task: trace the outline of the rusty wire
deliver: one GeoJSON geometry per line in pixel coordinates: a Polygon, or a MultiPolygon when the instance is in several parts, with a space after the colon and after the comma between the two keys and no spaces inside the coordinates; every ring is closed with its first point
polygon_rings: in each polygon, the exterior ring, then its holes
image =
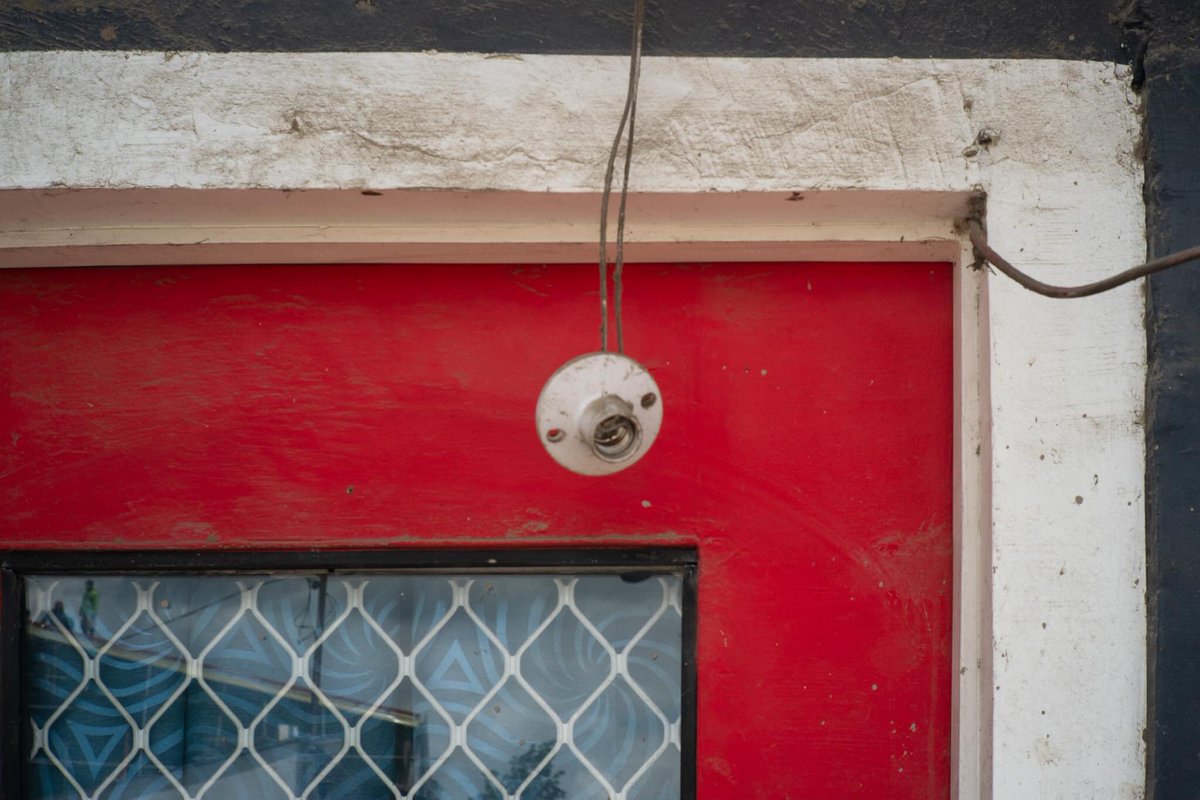
{"type": "Polygon", "coordinates": [[[623,320],[622,312],[625,221],[636,112],[645,11],[645,0],[635,0],[628,86],[624,109],[608,158],[601,204],[599,241],[599,267],[601,324],[600,328],[601,352],[608,352],[607,276],[608,272],[607,243],[607,229],[609,206],[617,156],[628,125],[618,217],[615,262],[613,273],[617,353],[624,353],[623,320]]]}
{"type": "Polygon", "coordinates": [[[1098,281],[1077,286],[1060,286],[1044,283],[1019,270],[989,246],[986,235],[980,222],[974,219],[969,221],[969,238],[980,255],[1002,273],[1028,290],[1050,298],[1067,299],[1091,296],[1104,292],[1130,282],[1190,261],[1200,259],[1200,245],[1190,248],[1147,262],[1098,281]]]}

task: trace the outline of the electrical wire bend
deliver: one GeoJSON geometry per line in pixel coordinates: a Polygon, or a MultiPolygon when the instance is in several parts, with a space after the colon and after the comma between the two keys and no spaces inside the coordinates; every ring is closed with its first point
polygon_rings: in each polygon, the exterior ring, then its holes
{"type": "Polygon", "coordinates": [[[1019,270],[989,246],[986,235],[979,220],[971,219],[969,223],[969,237],[979,254],[1002,273],[1028,290],[1050,298],[1069,299],[1096,295],[1127,283],[1190,261],[1200,259],[1200,245],[1190,248],[1147,262],[1098,281],[1077,286],[1057,286],[1040,281],[1019,270]]]}

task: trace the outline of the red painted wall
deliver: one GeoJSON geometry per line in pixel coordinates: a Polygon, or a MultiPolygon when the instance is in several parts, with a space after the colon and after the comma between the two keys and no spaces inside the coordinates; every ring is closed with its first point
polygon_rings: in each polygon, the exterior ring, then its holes
{"type": "Polygon", "coordinates": [[[5,547],[114,548],[694,545],[699,546],[699,785],[703,799],[808,797],[931,798],[948,796],[951,608],[952,305],[949,265],[631,265],[626,274],[627,351],[652,369],[664,394],[665,422],[659,442],[640,464],[611,478],[582,478],[565,472],[548,458],[534,434],[533,407],[542,383],[560,363],[598,344],[594,266],[415,266],[201,268],[11,271],[0,273],[0,511],[5,547]]]}

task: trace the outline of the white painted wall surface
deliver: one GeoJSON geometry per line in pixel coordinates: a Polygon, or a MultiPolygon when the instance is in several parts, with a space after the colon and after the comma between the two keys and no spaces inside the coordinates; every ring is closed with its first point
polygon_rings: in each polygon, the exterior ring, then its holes
{"type": "MultiPolygon", "coordinates": [[[[594,206],[570,199],[597,190],[626,85],[624,59],[556,56],[400,54],[175,54],[13,53],[0,55],[0,237],[0,264],[69,264],[73,245],[128,261],[161,254],[163,242],[185,246],[186,259],[205,252],[256,254],[255,243],[313,247],[313,260],[328,260],[370,241],[377,261],[419,255],[432,219],[460,254],[491,241],[538,242],[544,258],[576,258],[591,235],[594,206]],[[415,224],[374,214],[355,227],[354,205],[333,201],[288,227],[285,192],[269,193],[249,211],[236,203],[179,201],[177,190],[319,189],[464,190],[445,212],[410,210],[415,224]],[[163,191],[94,195],[59,190],[129,188],[163,191]],[[507,191],[502,214],[478,192],[507,191]],[[564,200],[547,216],[545,192],[564,200]],[[196,235],[191,214],[203,216],[204,236],[196,235]]],[[[1145,253],[1136,102],[1123,69],[1110,64],[1046,61],[650,59],[644,61],[633,184],[642,197],[630,220],[632,247],[681,256],[804,258],[807,243],[859,238],[899,248],[902,235],[963,252],[952,219],[975,188],[988,192],[987,220],[993,244],[1041,279],[1087,281],[1140,261],[1145,253]],[[774,211],[723,218],[712,193],[749,203],[819,190],[820,213],[778,201],[774,211]],[[901,193],[868,203],[847,189],[940,192],[944,202],[901,193]],[[984,127],[999,140],[981,150],[972,143],[984,127]]],[[[959,611],[957,789],[962,798],[1136,798],[1144,788],[1145,648],[1142,395],[1146,369],[1141,289],[1134,286],[1078,302],[1041,299],[997,277],[964,273],[960,282],[959,611]]]]}

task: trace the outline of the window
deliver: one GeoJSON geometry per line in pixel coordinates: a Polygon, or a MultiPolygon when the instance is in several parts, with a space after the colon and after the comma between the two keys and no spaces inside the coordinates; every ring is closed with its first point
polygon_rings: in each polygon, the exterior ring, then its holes
{"type": "MultiPolygon", "coordinates": [[[[240,570],[181,569],[185,556],[149,556],[133,570],[84,569],[43,556],[22,555],[28,568],[7,576],[6,596],[23,602],[20,648],[22,792],[11,796],[47,798],[527,798],[679,798],[691,757],[690,598],[695,557],[531,552],[507,555],[483,569],[462,553],[433,557],[433,569],[380,569],[395,554],[325,554],[342,563],[334,570],[294,568],[323,560],[315,554],[239,556],[240,570]]],[[[4,774],[7,795],[16,776],[4,774]]]]}

